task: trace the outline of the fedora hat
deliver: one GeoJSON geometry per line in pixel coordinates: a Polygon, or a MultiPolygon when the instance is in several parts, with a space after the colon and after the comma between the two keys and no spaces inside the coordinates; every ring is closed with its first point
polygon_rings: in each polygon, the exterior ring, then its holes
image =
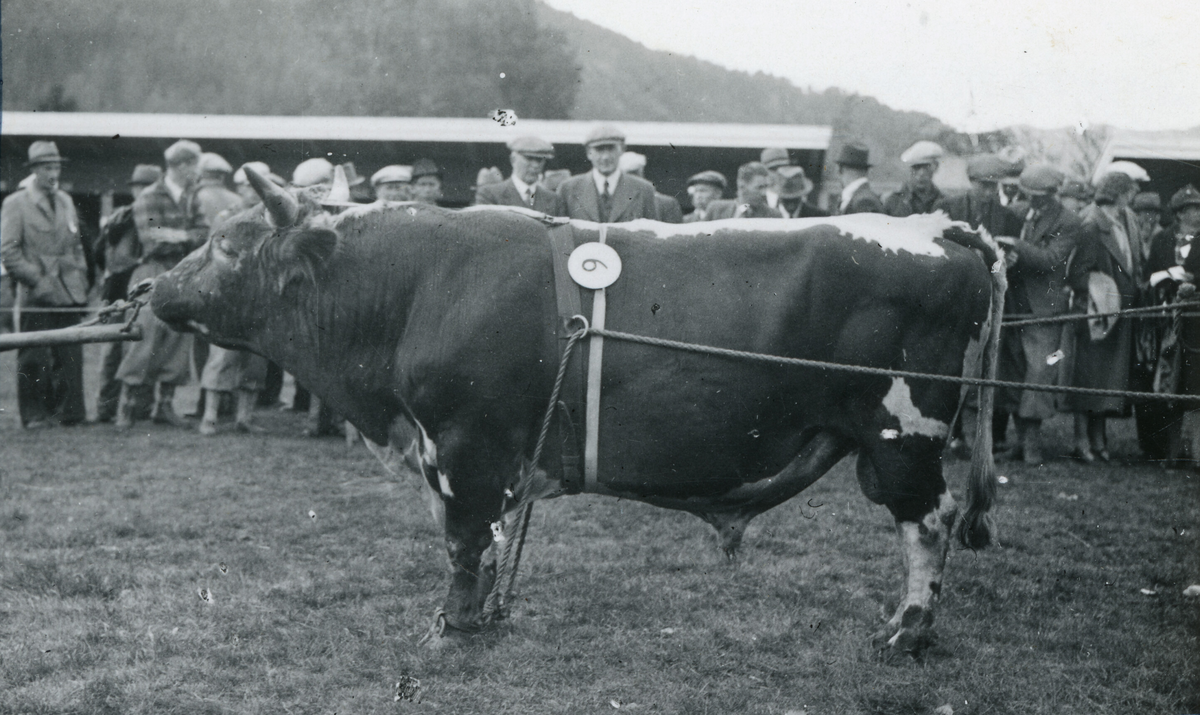
{"type": "Polygon", "coordinates": [[[872,166],[869,162],[869,150],[865,145],[855,142],[845,144],[842,148],[836,162],[839,165],[855,168],[866,169],[872,166]]]}
{"type": "Polygon", "coordinates": [[[63,163],[69,160],[60,155],[55,142],[51,141],[35,141],[30,146],[28,150],[28,160],[24,166],[30,167],[38,164],[51,163],[63,163]]]}
{"type": "Polygon", "coordinates": [[[778,192],[779,197],[785,199],[802,198],[810,194],[814,187],[814,183],[807,178],[802,167],[796,166],[782,166],[778,171],[783,180],[778,192]]]}

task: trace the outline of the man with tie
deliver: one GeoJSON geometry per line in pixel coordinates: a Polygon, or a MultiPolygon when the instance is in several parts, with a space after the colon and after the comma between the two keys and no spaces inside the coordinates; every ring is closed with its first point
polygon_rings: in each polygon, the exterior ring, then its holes
{"type": "Polygon", "coordinates": [[[512,172],[508,180],[498,183],[479,185],[476,191],[475,204],[480,205],[502,205],[521,206],[555,216],[565,215],[561,200],[557,194],[539,185],[539,181],[546,167],[547,162],[554,157],[554,148],[551,143],[537,137],[526,136],[513,139],[508,144],[512,172]]]}
{"type": "Polygon", "coordinates": [[[593,167],[591,172],[570,178],[559,187],[558,194],[562,200],[565,214],[571,218],[608,223],[629,221],[639,218],[659,219],[654,186],[646,180],[620,172],[618,166],[619,158],[625,148],[625,134],[613,125],[600,125],[590,132],[585,141],[587,156],[593,167]]]}
{"type": "MultiPolygon", "coordinates": [[[[32,170],[31,181],[5,199],[0,214],[0,256],[9,278],[17,284],[16,306],[33,309],[20,317],[16,330],[30,332],[74,326],[83,317],[90,285],[79,223],[71,196],[59,188],[59,179],[65,158],[59,155],[55,142],[37,140],[29,146],[27,167],[32,170]]],[[[85,419],[82,346],[76,345],[22,348],[17,353],[17,395],[20,423],[26,429],[83,423],[85,419]]]]}

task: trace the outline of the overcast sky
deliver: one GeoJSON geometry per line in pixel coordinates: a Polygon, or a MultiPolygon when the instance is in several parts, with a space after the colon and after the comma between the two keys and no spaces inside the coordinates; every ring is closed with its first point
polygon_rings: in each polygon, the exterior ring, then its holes
{"type": "Polygon", "coordinates": [[[993,0],[748,0],[544,0],[550,5],[618,32],[653,49],[691,55],[734,69],[767,72],[817,90],[832,86],[871,95],[894,108],[924,111],[962,130],[981,131],[1016,124],[1050,128],[1090,123],[1149,130],[1200,127],[1200,0],[993,0]]]}

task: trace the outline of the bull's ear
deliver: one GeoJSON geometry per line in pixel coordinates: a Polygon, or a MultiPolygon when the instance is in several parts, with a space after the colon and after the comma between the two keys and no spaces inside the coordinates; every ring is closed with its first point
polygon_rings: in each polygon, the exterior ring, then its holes
{"type": "Polygon", "coordinates": [[[334,231],[327,229],[310,227],[290,235],[282,252],[284,259],[278,275],[278,289],[281,294],[293,281],[306,280],[315,285],[318,269],[330,259],[337,247],[338,237],[334,231]]]}

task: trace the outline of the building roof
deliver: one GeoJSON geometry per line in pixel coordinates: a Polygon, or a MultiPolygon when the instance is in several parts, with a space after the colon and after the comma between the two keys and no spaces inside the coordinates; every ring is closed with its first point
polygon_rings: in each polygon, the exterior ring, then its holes
{"type": "MultiPolygon", "coordinates": [[[[0,117],[0,135],[12,137],[96,137],[111,138],[115,136],[153,138],[307,140],[505,143],[517,135],[534,135],[556,144],[582,144],[586,135],[598,122],[589,120],[522,120],[508,128],[488,118],[261,116],[60,112],[4,112],[0,117]]],[[[670,146],[752,148],[778,146],[794,149],[827,150],[832,131],[830,126],[764,124],[728,124],[676,122],[629,122],[617,123],[628,137],[628,144],[635,146],[670,146]]]]}
{"type": "Polygon", "coordinates": [[[1093,179],[1098,178],[1113,161],[1122,159],[1134,161],[1147,160],[1178,162],[1193,162],[1200,161],[1200,135],[1190,132],[1134,132],[1126,131],[1116,133],[1106,145],[1094,168],[1093,179]]]}

